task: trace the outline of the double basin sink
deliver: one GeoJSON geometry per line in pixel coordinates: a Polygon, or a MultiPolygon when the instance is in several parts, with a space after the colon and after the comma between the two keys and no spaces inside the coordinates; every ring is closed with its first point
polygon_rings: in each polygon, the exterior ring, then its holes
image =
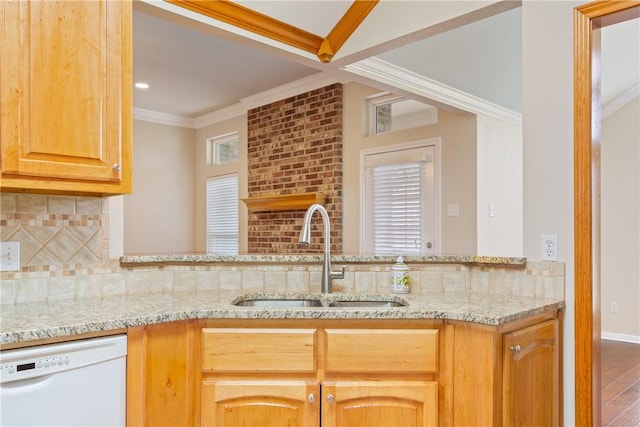
{"type": "Polygon", "coordinates": [[[364,295],[323,294],[322,296],[276,296],[252,296],[250,295],[238,297],[231,303],[236,306],[251,307],[274,308],[311,308],[315,307],[348,308],[395,308],[404,307],[409,305],[406,301],[400,298],[379,296],[375,297],[364,295]]]}

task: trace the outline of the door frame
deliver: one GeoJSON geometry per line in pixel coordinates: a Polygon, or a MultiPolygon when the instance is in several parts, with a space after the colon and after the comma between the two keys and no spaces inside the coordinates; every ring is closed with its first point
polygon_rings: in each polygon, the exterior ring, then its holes
{"type": "Polygon", "coordinates": [[[640,1],[597,1],[574,8],[574,195],[575,307],[574,321],[575,343],[575,423],[580,426],[596,426],[601,424],[600,379],[600,219],[600,133],[601,122],[599,57],[600,53],[600,34],[594,30],[640,16],[640,1]]]}

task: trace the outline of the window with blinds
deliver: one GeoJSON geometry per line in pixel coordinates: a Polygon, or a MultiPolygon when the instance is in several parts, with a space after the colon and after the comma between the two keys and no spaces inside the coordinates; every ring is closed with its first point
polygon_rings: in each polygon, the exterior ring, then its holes
{"type": "Polygon", "coordinates": [[[435,233],[436,220],[435,213],[434,170],[434,146],[413,146],[403,149],[379,150],[365,154],[363,158],[365,187],[364,202],[364,252],[380,255],[422,255],[435,252],[437,243],[435,233]]]}
{"type": "Polygon", "coordinates": [[[238,255],[238,206],[239,202],[238,193],[238,175],[234,174],[208,179],[206,186],[206,229],[207,235],[206,243],[207,253],[218,255],[238,255]]]}
{"type": "Polygon", "coordinates": [[[379,166],[370,168],[371,195],[370,200],[372,247],[374,253],[383,255],[410,254],[417,255],[421,254],[423,245],[423,199],[424,163],[416,162],[412,163],[398,164],[386,166],[379,166]]]}

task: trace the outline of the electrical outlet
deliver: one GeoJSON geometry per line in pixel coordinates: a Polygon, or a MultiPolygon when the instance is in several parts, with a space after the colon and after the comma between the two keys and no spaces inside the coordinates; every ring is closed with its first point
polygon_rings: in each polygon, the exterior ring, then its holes
{"type": "Polygon", "coordinates": [[[21,267],[20,252],[20,242],[0,242],[0,271],[19,271],[21,267]]]}
{"type": "Polygon", "coordinates": [[[542,235],[542,260],[549,261],[558,261],[558,236],[555,234],[549,234],[547,235],[542,235]]]}

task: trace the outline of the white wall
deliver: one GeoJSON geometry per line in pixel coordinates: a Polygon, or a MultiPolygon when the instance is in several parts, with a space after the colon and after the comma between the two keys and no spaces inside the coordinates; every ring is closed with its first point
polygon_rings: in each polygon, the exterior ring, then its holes
{"type": "Polygon", "coordinates": [[[574,355],[574,241],[573,178],[573,8],[587,2],[559,1],[523,1],[523,147],[524,169],[524,256],[534,260],[541,259],[541,234],[559,234],[559,260],[566,263],[566,310],[563,332],[564,422],[567,427],[575,424],[574,355]]]}
{"type": "Polygon", "coordinates": [[[601,298],[602,305],[601,322],[603,336],[640,340],[640,143],[640,97],[637,97],[602,122],[601,165],[601,298]],[[619,314],[612,314],[609,307],[612,302],[618,303],[619,314]]]}
{"type": "Polygon", "coordinates": [[[194,211],[194,144],[195,130],[170,126],[135,120],[133,127],[133,193],[124,197],[124,254],[148,254],[193,252],[195,248],[193,223],[194,211]]]}
{"type": "Polygon", "coordinates": [[[521,256],[523,249],[523,189],[522,126],[484,115],[478,115],[477,150],[477,251],[478,255],[505,256],[521,256]],[[494,207],[494,217],[489,216],[489,204],[494,207]]]}
{"type": "Polygon", "coordinates": [[[343,253],[360,253],[360,219],[361,215],[360,196],[360,152],[364,149],[379,147],[434,138],[441,138],[441,160],[442,204],[441,208],[442,230],[442,254],[476,254],[476,117],[471,114],[438,111],[438,120],[436,124],[371,136],[367,135],[367,117],[366,98],[379,92],[379,90],[357,83],[347,83],[344,88],[343,171],[343,206],[345,214],[343,218],[343,253]],[[446,203],[459,203],[460,217],[446,217],[446,203]]]}

